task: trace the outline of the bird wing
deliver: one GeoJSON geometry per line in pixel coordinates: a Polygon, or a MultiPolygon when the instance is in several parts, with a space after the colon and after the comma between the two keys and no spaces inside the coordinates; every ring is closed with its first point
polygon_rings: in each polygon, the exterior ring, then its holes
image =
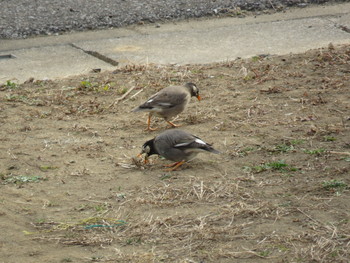
{"type": "Polygon", "coordinates": [[[168,109],[176,106],[182,104],[188,95],[186,92],[182,92],[177,88],[172,87],[168,87],[160,91],[152,96],[144,103],[134,110],[135,111],[146,110],[159,110],[168,109]]]}
{"type": "Polygon", "coordinates": [[[190,135],[190,134],[186,136],[181,136],[181,138],[178,138],[175,143],[174,147],[184,147],[189,146],[194,147],[202,145],[206,145],[206,143],[204,142],[199,138],[193,135],[190,135]]]}
{"type": "Polygon", "coordinates": [[[171,108],[181,104],[186,97],[186,93],[176,93],[165,91],[167,92],[161,92],[152,97],[141,106],[143,106],[149,108],[171,108]]]}
{"type": "Polygon", "coordinates": [[[186,151],[203,151],[201,150],[207,151],[218,154],[220,152],[216,150],[209,144],[200,139],[199,137],[193,135],[191,136],[181,138],[181,141],[175,142],[177,143],[173,146],[176,148],[181,148],[186,151]]]}

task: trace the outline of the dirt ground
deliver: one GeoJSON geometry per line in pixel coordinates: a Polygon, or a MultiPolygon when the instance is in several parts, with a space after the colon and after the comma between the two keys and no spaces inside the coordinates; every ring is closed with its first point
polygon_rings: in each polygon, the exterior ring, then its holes
{"type": "Polygon", "coordinates": [[[331,46],[327,48],[283,56],[261,56],[207,65],[169,66],[128,66],[112,72],[96,73],[55,81],[29,80],[26,84],[18,85],[9,81],[0,88],[0,193],[0,215],[1,225],[0,246],[0,262],[192,262],[350,262],[350,242],[350,46],[331,46]],[[188,109],[174,121],[184,129],[197,135],[221,151],[222,155],[202,154],[178,171],[166,172],[162,166],[171,162],[153,156],[150,166],[135,158],[143,143],[168,127],[163,120],[155,118],[152,125],[160,128],[154,132],[146,132],[146,114],[129,112],[156,91],[171,84],[180,84],[190,81],[196,83],[203,98],[200,102],[193,98],[188,109]]]}

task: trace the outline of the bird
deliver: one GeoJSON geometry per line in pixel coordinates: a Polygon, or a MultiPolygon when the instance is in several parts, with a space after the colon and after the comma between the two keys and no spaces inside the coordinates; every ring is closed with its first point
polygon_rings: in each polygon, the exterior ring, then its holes
{"type": "Polygon", "coordinates": [[[171,122],[170,119],[185,110],[192,96],[195,96],[200,102],[201,98],[199,94],[199,90],[194,83],[189,82],[182,86],[169,86],[161,90],[153,95],[145,102],[139,106],[132,110],[132,112],[136,112],[145,111],[149,113],[147,124],[147,131],[153,131],[157,129],[150,127],[151,123],[151,119],[152,115],[156,115],[162,117],[168,123],[173,127],[179,127],[171,122]]]}
{"type": "Polygon", "coordinates": [[[186,162],[191,160],[195,158],[198,153],[207,151],[216,154],[220,154],[221,152],[215,149],[209,144],[203,141],[202,139],[183,130],[177,129],[173,130],[167,130],[161,133],[154,138],[145,142],[142,147],[141,153],[137,156],[140,157],[145,153],[145,163],[149,162],[148,161],[148,157],[155,154],[159,155],[167,159],[176,162],[166,167],[173,167],[166,171],[171,171],[175,170],[179,167],[186,162]]]}

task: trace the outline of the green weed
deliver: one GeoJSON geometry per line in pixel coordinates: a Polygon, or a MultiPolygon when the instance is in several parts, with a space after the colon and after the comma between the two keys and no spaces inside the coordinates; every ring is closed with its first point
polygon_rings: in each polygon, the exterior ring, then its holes
{"type": "Polygon", "coordinates": [[[299,145],[304,143],[305,141],[301,139],[293,139],[295,140],[291,140],[290,143],[290,144],[296,146],[294,145],[299,145]]]}
{"type": "Polygon", "coordinates": [[[108,210],[110,208],[110,204],[106,203],[102,203],[104,204],[101,204],[94,206],[94,208],[96,212],[102,212],[108,210]]]}
{"type": "Polygon", "coordinates": [[[327,151],[323,148],[319,148],[321,149],[309,150],[304,150],[304,154],[305,153],[313,155],[321,155],[321,154],[326,152],[327,151]]]}
{"type": "Polygon", "coordinates": [[[120,87],[117,92],[119,96],[120,95],[121,95],[125,94],[128,90],[128,88],[124,87],[120,87]]]}
{"type": "Polygon", "coordinates": [[[88,80],[84,80],[86,81],[81,81],[80,86],[79,88],[82,89],[91,89],[93,87],[92,83],[88,80]]]}
{"type": "Polygon", "coordinates": [[[250,59],[252,59],[252,61],[256,62],[260,60],[262,58],[259,56],[254,56],[250,59]]]}
{"type": "Polygon", "coordinates": [[[276,145],[274,149],[277,152],[284,153],[294,150],[294,146],[292,145],[282,144],[278,144],[280,145],[276,145]]]}
{"type": "Polygon", "coordinates": [[[47,179],[40,176],[33,176],[20,175],[16,176],[6,176],[2,178],[5,185],[10,183],[15,184],[22,184],[27,183],[38,182],[44,180],[46,180],[47,179]]]}
{"type": "Polygon", "coordinates": [[[268,250],[263,250],[265,251],[260,251],[259,254],[261,257],[267,257],[272,253],[268,250]]]}
{"type": "Polygon", "coordinates": [[[40,170],[45,172],[51,170],[57,169],[59,167],[51,166],[40,166],[39,168],[40,170]]]}
{"type": "Polygon", "coordinates": [[[247,154],[250,152],[252,152],[256,150],[254,147],[247,147],[243,149],[238,151],[238,153],[237,151],[238,155],[242,157],[243,156],[249,155],[247,154]]]}
{"type": "Polygon", "coordinates": [[[327,142],[336,141],[336,138],[332,136],[324,136],[323,139],[326,143],[327,142]]]}
{"type": "Polygon", "coordinates": [[[7,80],[5,84],[2,86],[9,89],[15,89],[19,87],[20,86],[16,83],[9,80],[7,80]]]}
{"type": "Polygon", "coordinates": [[[256,173],[260,173],[269,170],[285,172],[293,172],[298,170],[298,168],[293,167],[287,164],[286,164],[284,160],[281,160],[279,161],[267,163],[261,165],[255,166],[250,167],[248,166],[243,167],[243,170],[248,171],[252,171],[256,173]]]}
{"type": "Polygon", "coordinates": [[[24,102],[28,100],[28,97],[22,95],[14,94],[7,94],[5,98],[7,101],[16,102],[24,102]]]}
{"type": "Polygon", "coordinates": [[[338,191],[336,192],[342,191],[348,187],[348,185],[344,182],[340,180],[334,179],[333,180],[325,181],[322,184],[322,185],[325,190],[332,191],[338,191]]]}
{"type": "Polygon", "coordinates": [[[131,239],[127,239],[126,242],[127,245],[137,244],[141,244],[141,238],[129,238],[131,239]]]}
{"type": "Polygon", "coordinates": [[[160,180],[163,180],[171,178],[173,175],[174,174],[163,174],[160,178],[160,180]]]}

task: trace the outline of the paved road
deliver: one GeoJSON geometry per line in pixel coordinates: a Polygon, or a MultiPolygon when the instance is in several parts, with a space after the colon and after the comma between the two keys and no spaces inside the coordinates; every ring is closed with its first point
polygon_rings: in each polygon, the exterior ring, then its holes
{"type": "Polygon", "coordinates": [[[117,63],[121,65],[130,63],[135,64],[149,63],[168,64],[206,63],[230,60],[240,57],[248,57],[260,54],[282,54],[303,52],[309,49],[327,46],[331,42],[335,44],[350,44],[350,2],[327,6],[318,6],[294,9],[270,15],[251,16],[243,18],[230,18],[210,19],[161,24],[159,28],[153,24],[133,26],[117,29],[93,31],[53,36],[14,40],[0,40],[0,83],[10,80],[20,82],[24,81],[31,77],[38,79],[54,79],[88,72],[95,68],[106,70],[115,69],[117,63]]]}
{"type": "Polygon", "coordinates": [[[320,4],[326,2],[343,2],[348,0],[231,0],[119,0],[14,0],[0,0],[0,38],[5,38],[9,39],[18,38],[24,38],[35,35],[50,35],[65,32],[102,29],[104,28],[119,27],[142,22],[152,22],[179,19],[185,19],[206,16],[216,16],[224,14],[228,14],[232,15],[242,13],[238,10],[260,11],[269,9],[282,10],[292,6],[297,6],[304,7],[312,3],[320,4]]]}

